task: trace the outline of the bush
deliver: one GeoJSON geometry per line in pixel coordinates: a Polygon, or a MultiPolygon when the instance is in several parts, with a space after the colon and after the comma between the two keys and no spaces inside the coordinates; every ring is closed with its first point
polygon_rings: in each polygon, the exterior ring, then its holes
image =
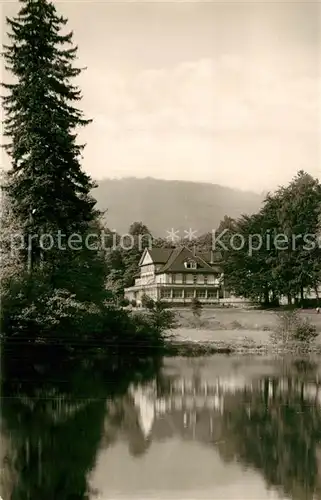
{"type": "Polygon", "coordinates": [[[289,310],[278,313],[278,324],[275,332],[271,336],[271,341],[274,343],[278,343],[285,344],[293,342],[308,343],[312,342],[318,335],[316,327],[310,323],[308,319],[300,317],[297,310],[289,310]]]}
{"type": "Polygon", "coordinates": [[[298,323],[293,333],[293,340],[303,342],[310,342],[314,340],[315,340],[318,335],[318,333],[315,325],[311,324],[307,318],[306,318],[298,322],[298,323]]]}
{"type": "Polygon", "coordinates": [[[177,321],[175,315],[173,311],[168,310],[167,306],[163,301],[157,300],[155,304],[153,311],[150,317],[151,324],[156,330],[161,331],[173,329],[177,326],[177,321]]]}
{"type": "Polygon", "coordinates": [[[143,294],[141,302],[143,308],[145,308],[149,310],[153,310],[155,306],[155,304],[154,300],[150,298],[147,294],[143,294]]]}
{"type": "Polygon", "coordinates": [[[194,317],[196,317],[200,318],[202,311],[202,305],[200,301],[195,297],[192,299],[191,306],[191,307],[194,317]]]}
{"type": "Polygon", "coordinates": [[[2,289],[1,306],[1,336],[4,341],[25,343],[42,342],[57,344],[61,343],[68,344],[80,340],[81,335],[87,333],[88,319],[98,314],[99,308],[92,303],[82,302],[76,299],[75,295],[64,289],[54,289],[45,281],[41,281],[39,276],[28,276],[11,283],[10,287],[2,289]]]}
{"type": "Polygon", "coordinates": [[[120,302],[120,304],[122,307],[126,307],[130,305],[130,301],[126,298],[122,298],[120,302]]]}
{"type": "Polygon", "coordinates": [[[132,299],[131,302],[130,301],[132,307],[136,308],[137,307],[137,303],[135,299],[132,299]]]}
{"type": "Polygon", "coordinates": [[[148,315],[139,315],[124,310],[106,301],[96,304],[88,302],[81,302],[67,290],[59,289],[53,289],[50,283],[44,277],[35,273],[20,278],[7,284],[2,291],[1,316],[1,337],[4,342],[26,345],[39,344],[61,346],[68,349],[83,346],[115,351],[122,349],[129,350],[133,353],[138,349],[142,348],[146,351],[162,347],[164,343],[163,331],[173,326],[173,316],[159,305],[148,315]]]}

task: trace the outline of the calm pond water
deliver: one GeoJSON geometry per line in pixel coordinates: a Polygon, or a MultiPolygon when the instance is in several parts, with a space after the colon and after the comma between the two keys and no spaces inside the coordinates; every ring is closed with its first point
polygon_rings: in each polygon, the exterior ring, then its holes
{"type": "Polygon", "coordinates": [[[52,377],[41,365],[22,379],[20,374],[5,381],[2,397],[1,431],[2,435],[1,462],[2,500],[153,499],[263,500],[276,498],[304,500],[321,499],[321,383],[321,364],[319,359],[284,359],[256,357],[213,356],[209,358],[167,358],[158,363],[151,362],[135,371],[126,366],[115,368],[110,360],[76,368],[72,363],[67,370],[64,366],[52,377]]]}

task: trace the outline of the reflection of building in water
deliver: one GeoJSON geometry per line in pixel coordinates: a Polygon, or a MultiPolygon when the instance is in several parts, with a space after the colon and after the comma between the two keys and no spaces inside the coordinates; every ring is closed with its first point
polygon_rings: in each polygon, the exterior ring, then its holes
{"type": "MultiPolygon", "coordinates": [[[[176,443],[180,439],[186,441],[193,441],[216,451],[225,463],[236,461],[260,471],[270,487],[284,490],[289,498],[293,491],[293,498],[302,499],[321,499],[321,448],[316,450],[316,441],[319,435],[321,416],[317,377],[306,378],[298,376],[286,377],[282,372],[282,377],[272,375],[242,377],[240,373],[222,377],[204,371],[200,365],[196,370],[192,369],[177,377],[174,369],[156,382],[147,385],[131,386],[127,395],[119,400],[123,413],[127,413],[126,422],[126,440],[131,454],[141,454],[146,452],[152,441],[156,443],[174,438],[176,443]]],[[[114,423],[123,434],[124,424],[115,419],[114,423]]],[[[153,452],[163,448],[156,445],[153,452]]]]}
{"type": "Polygon", "coordinates": [[[155,405],[154,403],[156,395],[156,382],[143,386],[134,387],[132,386],[130,387],[129,392],[133,399],[135,406],[138,410],[138,418],[140,426],[144,436],[147,438],[151,431],[155,417],[155,405]]]}
{"type": "Polygon", "coordinates": [[[303,398],[321,404],[320,395],[316,385],[292,380],[269,377],[265,377],[264,380],[253,380],[238,376],[205,380],[200,377],[196,377],[194,372],[190,377],[173,379],[166,391],[157,391],[156,382],[143,386],[131,386],[129,392],[134,404],[142,434],[147,438],[159,439],[179,434],[187,438],[199,439],[204,441],[220,440],[221,416],[224,410],[231,411],[241,404],[242,392],[246,390],[251,391],[256,389],[263,392],[267,392],[269,399],[281,393],[285,393],[290,390],[294,392],[298,391],[303,398]]]}
{"type": "Polygon", "coordinates": [[[169,437],[176,433],[182,434],[187,438],[199,438],[205,441],[214,437],[216,424],[216,430],[226,403],[228,394],[234,395],[238,391],[247,386],[252,387],[251,383],[242,378],[227,378],[210,381],[193,376],[189,378],[179,378],[173,381],[166,392],[159,394],[157,392],[156,382],[143,386],[130,386],[129,393],[132,398],[138,415],[138,419],[142,432],[146,438],[152,434],[153,438],[162,438],[169,437]]]}
{"type": "Polygon", "coordinates": [[[267,391],[269,400],[281,394],[285,394],[290,391],[299,393],[303,400],[310,401],[319,406],[321,406],[321,393],[319,385],[315,383],[304,382],[301,380],[297,380],[290,378],[275,379],[277,378],[266,378],[260,382],[260,390],[267,391]]]}

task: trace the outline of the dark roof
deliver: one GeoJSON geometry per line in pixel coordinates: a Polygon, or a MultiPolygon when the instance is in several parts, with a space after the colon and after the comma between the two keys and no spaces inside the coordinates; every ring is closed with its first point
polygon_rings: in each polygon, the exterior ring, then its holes
{"type": "MultiPolygon", "coordinates": [[[[177,259],[177,258],[183,251],[183,247],[178,247],[173,250],[172,250],[171,254],[169,258],[163,267],[164,268],[161,268],[160,272],[163,272],[171,268],[177,259]]],[[[190,258],[190,255],[189,256],[190,258]]]]}
{"type": "Polygon", "coordinates": [[[210,258],[208,255],[204,255],[199,253],[193,254],[193,252],[186,247],[178,247],[171,251],[171,253],[167,261],[163,267],[157,273],[162,273],[168,271],[177,272],[181,272],[186,271],[193,272],[215,271],[219,272],[221,271],[219,267],[214,265],[213,266],[209,264],[210,258]],[[197,262],[198,266],[196,270],[191,270],[186,268],[184,264],[187,259],[195,260],[197,262]]]}
{"type": "Polygon", "coordinates": [[[160,264],[164,265],[159,269],[157,273],[162,273],[167,271],[176,272],[201,272],[210,271],[221,272],[221,268],[220,265],[221,259],[217,253],[213,252],[206,252],[194,251],[184,246],[178,247],[145,249],[145,250],[141,258],[141,261],[147,250],[150,255],[154,264],[160,264]],[[187,269],[184,264],[188,259],[195,260],[198,265],[197,269],[187,269]]]}
{"type": "Polygon", "coordinates": [[[150,254],[152,259],[155,264],[164,264],[167,262],[173,251],[173,248],[155,248],[151,249],[148,249],[148,253],[150,254]]]}

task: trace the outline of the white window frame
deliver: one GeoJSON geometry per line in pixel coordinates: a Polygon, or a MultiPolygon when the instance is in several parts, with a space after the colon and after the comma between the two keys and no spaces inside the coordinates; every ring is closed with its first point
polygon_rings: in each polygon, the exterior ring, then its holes
{"type": "Polygon", "coordinates": [[[197,265],[196,261],[192,260],[185,262],[185,267],[188,269],[193,269],[193,270],[197,269],[197,265]]]}
{"type": "Polygon", "coordinates": [[[205,299],[206,297],[206,291],[202,289],[197,289],[197,293],[196,291],[197,298],[201,299],[205,299]]]}

